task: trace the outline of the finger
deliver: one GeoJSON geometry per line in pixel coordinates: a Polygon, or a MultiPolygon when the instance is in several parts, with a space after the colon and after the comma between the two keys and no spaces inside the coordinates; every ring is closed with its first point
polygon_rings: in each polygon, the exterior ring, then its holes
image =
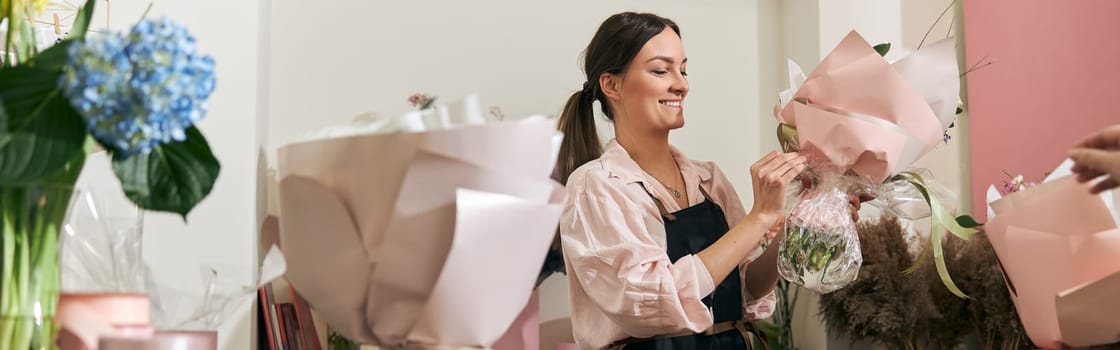
{"type": "Polygon", "coordinates": [[[783,153],[772,159],[769,164],[774,168],[777,168],[779,164],[792,162],[800,160],[803,162],[805,159],[795,152],[789,153],[783,153]]]}
{"type": "Polygon", "coordinates": [[[1093,194],[1098,194],[1102,192],[1108,191],[1115,188],[1120,187],[1120,181],[1112,177],[1110,177],[1094,185],[1089,191],[1093,194]]]}
{"type": "Polygon", "coordinates": [[[1116,156],[1114,151],[1105,151],[1093,149],[1080,148],[1070,149],[1070,157],[1081,170],[1080,174],[1094,171],[1103,173],[1115,164],[1110,164],[1116,156]]]}
{"type": "Polygon", "coordinates": [[[1102,171],[1095,169],[1090,168],[1090,167],[1083,163],[1075,163],[1071,170],[1072,173],[1077,175],[1077,180],[1080,182],[1086,182],[1093,179],[1098,177],[1104,174],[1102,171]]]}
{"type": "Polygon", "coordinates": [[[795,167],[795,164],[785,163],[780,164],[774,169],[766,173],[768,175],[774,176],[775,178],[780,180],[783,175],[787,173],[795,167]]]}
{"type": "Polygon", "coordinates": [[[1071,172],[1075,174],[1079,174],[1088,171],[1093,170],[1089,168],[1085,165],[1080,163],[1075,162],[1073,166],[1070,168],[1071,172]]]}
{"type": "Polygon", "coordinates": [[[781,153],[775,151],[771,151],[753,164],[752,163],[751,169],[754,174],[762,174],[762,171],[776,158],[781,156],[781,153]]]}
{"type": "Polygon", "coordinates": [[[782,182],[784,184],[789,184],[795,178],[801,174],[807,169],[807,165],[804,163],[800,163],[795,165],[781,176],[782,182]]]}
{"type": "Polygon", "coordinates": [[[792,153],[788,153],[780,156],[761,168],[759,172],[760,175],[775,173],[780,176],[789,170],[787,167],[790,167],[806,163],[804,158],[792,153]]]}
{"type": "Polygon", "coordinates": [[[1099,177],[1106,174],[1104,172],[1096,170],[1084,170],[1081,172],[1077,173],[1077,181],[1082,183],[1090,181],[1099,177]]]}
{"type": "Polygon", "coordinates": [[[1106,150],[1115,150],[1120,149],[1120,125],[1115,125],[1089,135],[1076,143],[1074,147],[1083,148],[1090,148],[1106,150]]]}
{"type": "Polygon", "coordinates": [[[782,156],[782,153],[777,151],[771,151],[758,161],[755,163],[761,165],[767,164],[771,162],[775,159],[782,156]]]}

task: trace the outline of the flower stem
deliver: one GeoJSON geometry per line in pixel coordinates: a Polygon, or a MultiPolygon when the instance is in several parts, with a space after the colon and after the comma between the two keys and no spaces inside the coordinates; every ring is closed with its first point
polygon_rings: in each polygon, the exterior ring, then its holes
{"type": "Polygon", "coordinates": [[[4,243],[3,247],[2,284],[0,284],[3,294],[0,298],[0,349],[51,349],[55,329],[53,322],[59,290],[59,231],[69,205],[72,189],[66,186],[35,185],[27,187],[7,188],[0,189],[0,223],[2,227],[4,243]]]}

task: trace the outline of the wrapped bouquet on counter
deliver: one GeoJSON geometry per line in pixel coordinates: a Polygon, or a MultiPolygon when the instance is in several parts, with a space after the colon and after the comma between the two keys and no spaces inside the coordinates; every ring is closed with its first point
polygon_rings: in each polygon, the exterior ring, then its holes
{"type": "Polygon", "coordinates": [[[952,282],[945,268],[940,247],[943,226],[958,237],[966,238],[975,231],[969,218],[954,219],[929,189],[932,179],[909,167],[943,140],[957,113],[959,78],[953,41],[949,39],[922,48],[893,63],[888,63],[879,51],[853,30],[807,77],[793,61],[789,62],[791,88],[782,92],[775,113],[780,122],[778,134],[783,151],[798,151],[809,159],[809,170],[804,174],[806,187],[797,189],[796,199],[791,202],[785,228],[786,236],[780,248],[779,271],[784,278],[820,293],[827,293],[844,287],[856,279],[861,261],[858,237],[850,214],[849,197],[874,198],[887,213],[912,213],[915,197],[927,208],[935,226],[930,236],[931,248],[943,281],[954,294],[965,296],[952,282]]]}
{"type": "Polygon", "coordinates": [[[474,96],[449,105],[416,102],[421,109],[392,120],[374,120],[363,125],[329,128],[282,147],[278,153],[280,246],[288,260],[287,280],[333,330],[358,343],[390,348],[490,348],[507,331],[530,299],[535,280],[553,237],[564,198],[563,188],[550,178],[561,138],[552,119],[537,116],[517,120],[487,121],[474,96]]]}

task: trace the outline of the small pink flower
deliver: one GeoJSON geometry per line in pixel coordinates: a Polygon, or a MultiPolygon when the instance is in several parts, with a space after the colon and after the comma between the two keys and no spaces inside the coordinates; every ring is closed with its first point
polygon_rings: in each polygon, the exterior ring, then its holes
{"type": "Polygon", "coordinates": [[[1004,194],[1022,191],[1028,188],[1035,186],[1037,183],[1026,181],[1023,175],[1018,175],[1013,177],[1009,180],[1005,180],[1003,184],[1003,190],[1004,194]]]}
{"type": "Polygon", "coordinates": [[[416,93],[408,97],[408,103],[414,107],[421,109],[427,109],[434,102],[435,98],[429,95],[422,93],[416,93]]]}

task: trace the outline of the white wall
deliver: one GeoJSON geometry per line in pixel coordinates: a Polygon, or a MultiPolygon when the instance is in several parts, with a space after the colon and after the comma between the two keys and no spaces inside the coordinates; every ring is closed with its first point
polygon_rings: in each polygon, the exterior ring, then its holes
{"type": "MultiPolygon", "coordinates": [[[[315,1],[280,0],[272,2],[269,83],[269,140],[272,149],[291,141],[305,131],[348,122],[356,115],[368,111],[391,116],[411,109],[404,100],[413,92],[426,92],[452,99],[478,91],[485,106],[499,106],[507,118],[539,113],[558,115],[565,100],[584,83],[579,57],[600,23],[613,13],[628,10],[651,11],[671,18],[680,24],[688,57],[691,89],[686,110],[687,127],[672,134],[672,141],[693,158],[716,161],[727,173],[747,203],[751,200],[748,167],[759,155],[758,147],[757,20],[754,2],[733,0],[692,3],[665,1],[599,1],[529,2],[512,0],[465,2],[380,2],[331,0],[315,1]]],[[[559,274],[542,287],[542,321],[568,316],[567,283],[559,274]]]]}
{"type": "MultiPolygon", "coordinates": [[[[956,37],[962,61],[958,63],[960,67],[966,67],[963,61],[963,24],[956,10],[959,6],[949,9],[954,0],[938,0],[934,1],[909,1],[902,4],[903,25],[902,30],[902,45],[908,50],[916,50],[922,42],[923,37],[927,37],[924,46],[950,36],[956,37]],[[936,20],[948,8],[940,22],[936,20]]],[[[917,166],[930,169],[940,183],[959,194],[971,193],[970,170],[968,159],[969,138],[966,133],[968,122],[967,113],[959,116],[955,127],[948,132],[952,139],[936,148],[918,162],[917,166]]],[[[955,204],[960,214],[971,213],[971,198],[967,195],[959,195],[955,204]]],[[[962,79],[961,97],[965,96],[964,79],[962,79]]]]}
{"type": "MultiPolygon", "coordinates": [[[[259,62],[258,40],[261,17],[259,1],[183,0],[168,0],[155,3],[148,16],[153,19],[164,15],[186,25],[197,39],[199,51],[213,55],[216,62],[217,87],[210,100],[209,114],[199,125],[222,166],[221,173],[210,195],[188,216],[188,223],[173,215],[148,213],[146,217],[144,231],[145,256],[160,281],[173,288],[202,295],[200,266],[209,265],[219,268],[223,279],[236,286],[252,284],[256,259],[257,195],[257,177],[256,150],[266,135],[258,131],[258,66],[259,62]]],[[[94,23],[95,27],[103,28],[107,17],[109,29],[126,31],[140,19],[149,1],[113,0],[109,8],[99,1],[94,23]]],[[[221,349],[252,349],[252,303],[245,303],[219,331],[221,349]]],[[[105,174],[107,180],[114,181],[111,174],[105,174]]]]}

